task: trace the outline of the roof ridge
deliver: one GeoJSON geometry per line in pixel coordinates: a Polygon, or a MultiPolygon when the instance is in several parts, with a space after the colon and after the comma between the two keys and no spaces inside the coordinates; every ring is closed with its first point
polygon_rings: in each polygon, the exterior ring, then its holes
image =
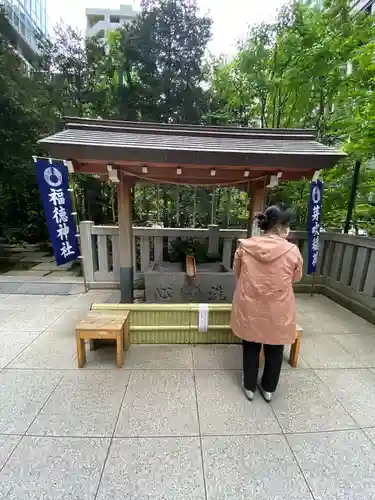
{"type": "Polygon", "coordinates": [[[65,126],[68,129],[102,131],[114,132],[114,131],[143,134],[147,134],[183,136],[188,136],[226,138],[255,138],[264,139],[271,138],[275,140],[289,139],[294,140],[316,140],[316,135],[310,131],[291,129],[253,129],[249,128],[245,129],[237,128],[230,129],[217,127],[217,128],[198,126],[177,126],[171,125],[160,127],[160,124],[145,123],[140,126],[134,126],[134,122],[123,122],[117,123],[108,121],[94,120],[88,121],[68,121],[65,126]]]}

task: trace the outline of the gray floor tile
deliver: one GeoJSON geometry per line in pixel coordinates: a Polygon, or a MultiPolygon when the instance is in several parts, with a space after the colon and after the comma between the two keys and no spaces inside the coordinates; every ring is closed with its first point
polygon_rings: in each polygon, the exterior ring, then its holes
{"type": "Polygon", "coordinates": [[[361,361],[363,367],[375,367],[375,334],[354,334],[352,335],[338,335],[333,338],[338,342],[354,357],[361,361]]]}
{"type": "MultiPolygon", "coordinates": [[[[103,345],[99,348],[93,351],[90,351],[88,346],[86,343],[86,359],[87,361],[84,367],[84,370],[118,370],[116,363],[116,346],[114,342],[113,345],[103,345]]],[[[128,352],[124,352],[125,358],[123,369],[128,370],[132,368],[130,357],[129,355],[130,351],[126,351],[128,352]]]]}
{"type": "Polygon", "coordinates": [[[74,337],[64,335],[58,332],[44,332],[11,363],[8,367],[15,368],[56,369],[68,369],[77,368],[77,364],[75,360],[76,354],[76,343],[74,337]]]}
{"type": "MultiPolygon", "coordinates": [[[[243,365],[242,356],[242,346],[234,345],[197,345],[192,349],[195,369],[217,369],[230,370],[232,369],[241,370],[243,365]]],[[[285,346],[282,369],[293,369],[289,364],[289,360],[290,346],[285,346]]],[[[309,367],[304,358],[300,355],[299,359],[297,369],[305,369],[309,367]]]]}
{"type": "Polygon", "coordinates": [[[305,329],[307,333],[334,334],[375,333],[375,326],[334,303],[330,307],[325,310],[324,307],[318,307],[316,311],[303,313],[300,323],[305,329]]]}
{"type": "Polygon", "coordinates": [[[48,305],[48,310],[55,309],[65,311],[72,307],[77,301],[77,296],[73,295],[63,296],[58,296],[51,295],[43,297],[43,305],[48,305]]]}
{"type": "Polygon", "coordinates": [[[241,373],[236,371],[213,371],[197,370],[196,375],[196,382],[201,433],[205,435],[248,434],[275,433],[281,432],[280,428],[270,406],[262,400],[260,396],[253,402],[248,401],[243,394],[241,387],[241,373]]]}
{"type": "Polygon", "coordinates": [[[342,322],[346,323],[350,325],[350,333],[355,334],[375,334],[375,325],[358,316],[354,314],[350,311],[336,304],[337,309],[334,314],[342,322]]]}
{"type": "Polygon", "coordinates": [[[115,439],[111,447],[100,486],[97,500],[147,500],[205,500],[200,444],[198,438],[153,438],[151,439],[115,439]]]}
{"type": "Polygon", "coordinates": [[[41,280],[37,283],[30,283],[24,282],[21,286],[15,293],[26,294],[41,296],[39,295],[69,295],[71,288],[72,284],[55,283],[57,284],[43,283],[41,280]]]}
{"type": "Polygon", "coordinates": [[[311,336],[306,336],[303,340],[303,357],[311,368],[359,368],[363,366],[360,360],[353,356],[351,352],[345,349],[345,345],[340,343],[338,339],[347,337],[349,335],[339,335],[335,336],[318,334],[311,336]]]}
{"type": "Polygon", "coordinates": [[[198,425],[193,375],[191,371],[179,371],[145,370],[147,371],[132,371],[116,430],[116,436],[175,436],[198,435],[198,425]]]}
{"type": "Polygon", "coordinates": [[[74,337],[75,333],[75,329],[78,323],[87,315],[87,311],[80,309],[77,310],[70,308],[62,314],[49,326],[48,331],[51,331],[61,333],[65,335],[70,335],[74,337]]]}
{"type": "Polygon", "coordinates": [[[25,432],[62,377],[62,372],[56,371],[26,370],[4,370],[0,372],[0,433],[9,434],[20,434],[25,432]]]}
{"type": "Polygon", "coordinates": [[[9,331],[28,331],[32,332],[45,330],[54,323],[59,316],[61,316],[62,312],[57,310],[49,310],[48,313],[43,305],[38,307],[34,306],[20,314],[15,316],[4,323],[0,326],[0,330],[9,331]]]}
{"type": "Polygon", "coordinates": [[[277,436],[246,436],[204,437],[202,441],[204,464],[207,492],[207,500],[233,500],[246,499],[269,500],[313,500],[310,492],[286,441],[284,436],[277,436]]]}
{"type": "MultiPolygon", "coordinates": [[[[24,310],[22,306],[15,308],[13,306],[7,305],[4,307],[0,308],[0,327],[9,321],[16,316],[19,315],[23,314],[24,310]]],[[[37,329],[39,330],[37,331],[43,331],[41,330],[37,329]]],[[[2,329],[0,328],[0,332],[2,329]]]]}
{"type": "Polygon", "coordinates": [[[0,471],[4,465],[17,445],[21,438],[18,436],[12,436],[0,435],[0,471]]]}
{"type": "Polygon", "coordinates": [[[193,348],[193,356],[195,369],[242,369],[242,346],[236,345],[198,345],[193,348]]]}
{"type": "Polygon", "coordinates": [[[107,299],[106,303],[116,304],[120,303],[121,298],[121,294],[120,290],[115,290],[117,291],[111,291],[111,293],[107,299]]]}
{"type": "Polygon", "coordinates": [[[135,369],[192,369],[193,366],[192,361],[191,347],[187,345],[132,345],[127,354],[127,364],[135,369]]]}
{"type": "Polygon", "coordinates": [[[65,500],[94,500],[109,444],[109,439],[50,438],[36,437],[24,437],[0,474],[0,497],[9,500],[30,500],[34,499],[65,500]]]}
{"type": "Polygon", "coordinates": [[[298,363],[296,368],[293,368],[289,363],[289,358],[291,345],[286,345],[284,349],[284,354],[283,359],[282,370],[293,370],[306,369],[310,368],[305,358],[302,354],[304,353],[305,349],[304,342],[304,338],[302,338],[302,342],[301,351],[298,359],[298,363]]]}
{"type": "Polygon", "coordinates": [[[315,312],[311,313],[303,313],[299,320],[300,325],[304,328],[304,334],[345,334],[352,333],[353,328],[349,322],[342,321],[340,318],[337,318],[330,313],[319,310],[315,312]]]}
{"type": "Polygon", "coordinates": [[[375,447],[361,431],[348,431],[312,434],[289,435],[287,438],[316,500],[369,500],[375,498],[375,447]]]}
{"type": "Polygon", "coordinates": [[[367,428],[363,429],[363,430],[367,436],[371,439],[371,440],[375,445],[375,427],[370,427],[372,428],[367,428]]]}
{"type": "Polygon", "coordinates": [[[84,309],[88,310],[93,303],[106,303],[113,293],[113,290],[109,290],[105,291],[101,290],[93,290],[86,293],[78,295],[78,301],[74,303],[72,309],[84,309]]]}
{"type": "Polygon", "coordinates": [[[335,395],[357,423],[362,427],[371,426],[375,426],[375,400],[373,396],[375,392],[375,374],[366,369],[358,369],[353,370],[329,370],[325,371],[321,370],[315,371],[318,375],[329,388],[332,393],[335,395]]]}
{"type": "Polygon", "coordinates": [[[9,294],[6,299],[1,302],[1,308],[5,305],[13,305],[17,307],[23,306],[26,310],[31,307],[43,305],[43,297],[41,296],[29,295],[9,294]]]}
{"type": "Polygon", "coordinates": [[[330,430],[348,429],[358,427],[347,412],[312,370],[301,370],[299,371],[289,371],[281,374],[279,386],[274,395],[271,405],[284,432],[304,432],[330,430]]]}
{"type": "Polygon", "coordinates": [[[22,283],[21,282],[17,283],[16,282],[12,283],[2,282],[0,284],[0,293],[5,294],[11,294],[16,293],[18,289],[22,286],[22,283]]]}
{"type": "Polygon", "coordinates": [[[123,370],[100,372],[76,370],[66,374],[54,393],[34,422],[27,433],[34,435],[77,436],[111,437],[115,426],[130,373],[123,370]]]}
{"type": "Polygon", "coordinates": [[[40,333],[34,332],[16,331],[18,332],[0,332],[0,369],[6,366],[28,346],[32,342],[40,335],[40,333]]]}

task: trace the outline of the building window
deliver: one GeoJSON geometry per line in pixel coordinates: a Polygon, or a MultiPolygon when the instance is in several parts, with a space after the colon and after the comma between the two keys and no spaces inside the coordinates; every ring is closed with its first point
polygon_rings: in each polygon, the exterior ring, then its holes
{"type": "Polygon", "coordinates": [[[120,23],[120,16],[116,15],[111,15],[110,18],[110,23],[120,23]]]}
{"type": "Polygon", "coordinates": [[[105,20],[104,15],[94,15],[88,17],[88,24],[89,28],[91,28],[95,26],[98,22],[103,21],[105,20]]]}

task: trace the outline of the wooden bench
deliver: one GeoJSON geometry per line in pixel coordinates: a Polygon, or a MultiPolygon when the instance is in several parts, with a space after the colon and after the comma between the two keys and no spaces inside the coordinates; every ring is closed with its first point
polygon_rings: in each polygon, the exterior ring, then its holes
{"type": "MultiPolygon", "coordinates": [[[[291,346],[289,359],[289,363],[293,368],[297,367],[299,355],[303,329],[300,325],[297,324],[296,331],[296,336],[295,341],[291,346]]],[[[263,356],[263,350],[262,348],[260,355],[260,363],[262,362],[263,356]]]]}
{"type": "Polygon", "coordinates": [[[129,311],[114,312],[100,311],[90,311],[86,317],[77,325],[76,330],[78,368],[82,368],[86,363],[85,340],[89,340],[91,350],[95,350],[95,340],[116,340],[116,357],[117,367],[120,368],[124,365],[124,349],[128,350],[130,344],[128,318],[129,316],[129,311]]]}

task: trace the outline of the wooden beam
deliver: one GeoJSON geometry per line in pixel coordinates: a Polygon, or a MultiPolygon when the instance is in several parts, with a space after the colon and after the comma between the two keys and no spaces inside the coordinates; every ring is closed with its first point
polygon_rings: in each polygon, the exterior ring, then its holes
{"type": "Polygon", "coordinates": [[[250,190],[251,198],[249,206],[248,226],[247,231],[249,237],[256,235],[257,231],[257,227],[255,225],[254,219],[257,213],[263,212],[265,208],[266,192],[266,186],[268,183],[268,179],[265,177],[264,179],[250,184],[250,190]]]}
{"type": "Polygon", "coordinates": [[[119,249],[120,277],[121,303],[133,303],[133,279],[134,275],[133,262],[133,250],[132,219],[132,184],[119,172],[120,183],[118,185],[118,210],[119,232],[119,249]]]}

